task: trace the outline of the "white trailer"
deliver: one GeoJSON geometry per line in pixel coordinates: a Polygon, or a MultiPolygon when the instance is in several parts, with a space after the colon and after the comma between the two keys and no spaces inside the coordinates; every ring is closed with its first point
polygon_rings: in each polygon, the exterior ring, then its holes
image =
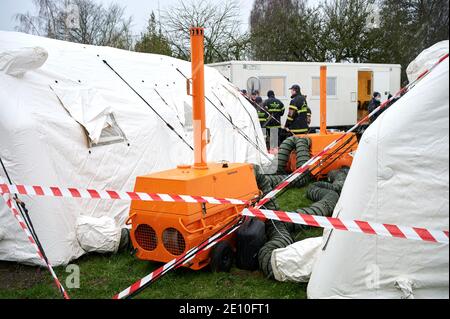
{"type": "MultiPolygon", "coordinates": [[[[264,100],[268,90],[273,90],[278,98],[288,107],[290,100],[289,87],[293,84],[300,85],[302,94],[307,96],[308,104],[312,111],[312,127],[319,127],[320,65],[327,65],[327,126],[335,128],[352,126],[367,113],[367,105],[371,98],[373,92],[377,91],[381,93],[383,101],[387,99],[388,95],[396,93],[400,88],[401,76],[401,66],[397,64],[367,64],[345,63],[287,62],[230,61],[221,63],[209,64],[240,89],[246,89],[249,93],[254,90],[258,90],[264,100]]],[[[288,113],[284,113],[283,124],[288,113]]]]}

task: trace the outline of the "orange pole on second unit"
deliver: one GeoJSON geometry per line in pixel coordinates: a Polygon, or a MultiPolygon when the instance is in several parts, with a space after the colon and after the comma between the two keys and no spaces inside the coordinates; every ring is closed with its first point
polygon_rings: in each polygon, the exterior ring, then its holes
{"type": "Polygon", "coordinates": [[[321,66],[320,69],[320,134],[327,134],[327,121],[326,116],[327,100],[326,102],[327,94],[327,67],[325,66],[321,66]]]}
{"type": "Polygon", "coordinates": [[[205,96],[204,73],[204,28],[195,27],[190,28],[191,52],[192,77],[193,115],[194,141],[194,168],[207,169],[206,152],[207,137],[206,139],[207,132],[205,118],[205,96]]]}

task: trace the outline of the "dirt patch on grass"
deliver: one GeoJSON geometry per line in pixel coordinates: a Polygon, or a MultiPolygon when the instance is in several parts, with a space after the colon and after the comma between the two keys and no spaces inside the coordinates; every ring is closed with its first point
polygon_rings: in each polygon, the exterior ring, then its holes
{"type": "Polygon", "coordinates": [[[264,277],[262,273],[259,271],[249,271],[236,268],[233,268],[230,273],[235,276],[242,278],[246,278],[250,277],[255,278],[262,278],[264,277]]]}
{"type": "Polygon", "coordinates": [[[44,269],[37,267],[26,266],[11,262],[6,262],[0,261],[0,289],[26,289],[31,287],[46,280],[47,276],[44,269]]]}

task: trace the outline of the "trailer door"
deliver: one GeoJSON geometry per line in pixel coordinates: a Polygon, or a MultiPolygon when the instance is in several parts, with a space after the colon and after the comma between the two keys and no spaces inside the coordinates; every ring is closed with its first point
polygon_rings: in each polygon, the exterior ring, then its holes
{"type": "Polygon", "coordinates": [[[388,71],[375,71],[373,77],[374,78],[373,89],[374,93],[376,91],[380,93],[382,97],[382,101],[386,100],[391,92],[390,91],[390,72],[388,71]]]}
{"type": "Polygon", "coordinates": [[[357,104],[358,112],[357,120],[359,121],[363,118],[368,114],[368,106],[372,97],[373,89],[373,71],[368,69],[360,69],[358,72],[358,100],[357,104]]]}

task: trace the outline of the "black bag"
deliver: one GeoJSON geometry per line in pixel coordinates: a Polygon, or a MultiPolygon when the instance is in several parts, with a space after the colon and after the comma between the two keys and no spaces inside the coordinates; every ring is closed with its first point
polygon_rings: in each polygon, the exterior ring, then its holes
{"type": "Polygon", "coordinates": [[[240,269],[249,270],[253,271],[258,269],[258,253],[261,248],[266,242],[265,226],[264,222],[255,218],[247,219],[243,224],[237,231],[236,265],[240,269]]]}

